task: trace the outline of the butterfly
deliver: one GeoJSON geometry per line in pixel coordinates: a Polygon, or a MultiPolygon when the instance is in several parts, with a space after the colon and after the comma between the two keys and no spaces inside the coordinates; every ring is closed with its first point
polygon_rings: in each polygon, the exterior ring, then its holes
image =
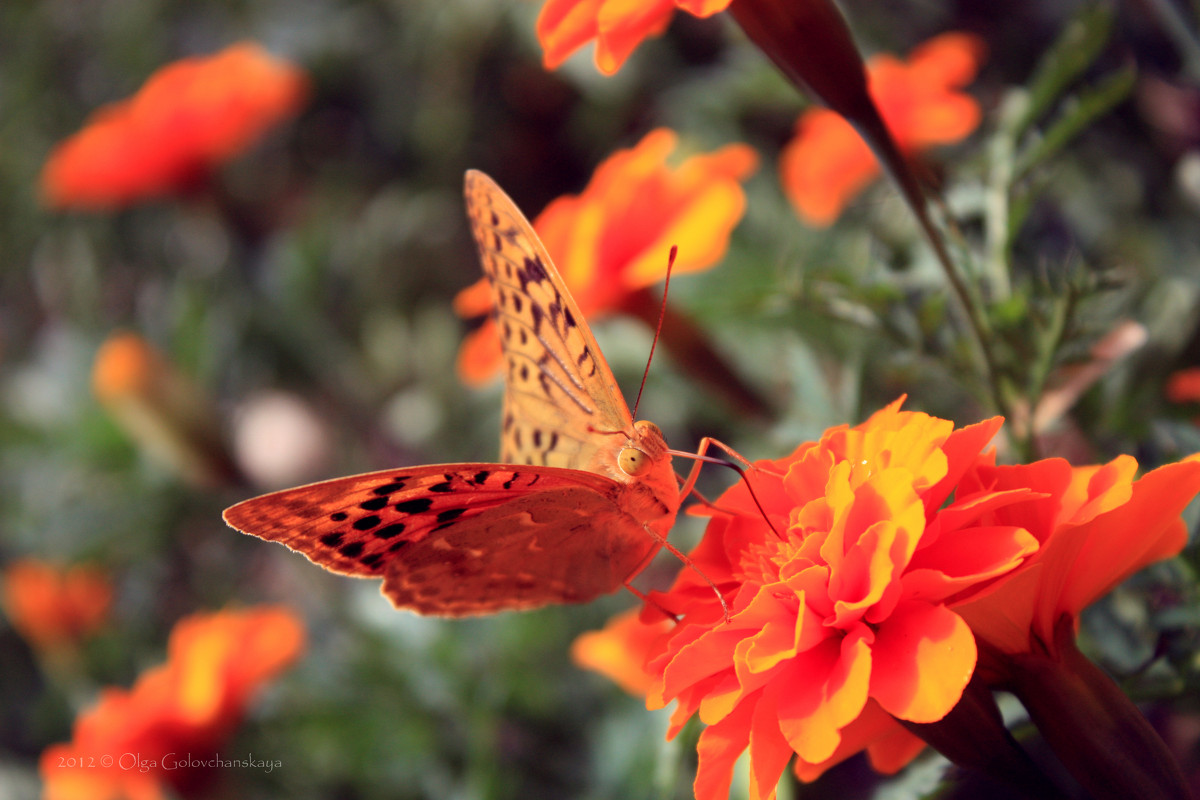
{"type": "Polygon", "coordinates": [[[334,573],[383,580],[382,591],[394,606],[423,614],[455,617],[588,601],[626,585],[663,546],[683,498],[661,430],[645,419],[635,422],[595,339],[536,232],[509,197],[484,173],[468,170],[465,179],[466,209],[492,293],[493,311],[503,348],[505,382],[500,463],[460,463],[408,467],[335,479],[268,494],[238,503],[224,512],[224,520],[238,531],[284,544],[334,573]]]}

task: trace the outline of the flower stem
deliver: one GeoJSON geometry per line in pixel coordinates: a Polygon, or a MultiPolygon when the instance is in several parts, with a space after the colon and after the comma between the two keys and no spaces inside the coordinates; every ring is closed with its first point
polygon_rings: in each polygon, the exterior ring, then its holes
{"type": "Polygon", "coordinates": [[[1022,796],[1044,800],[1055,800],[1066,797],[1043,773],[1007,730],[990,688],[976,675],[968,685],[959,702],[942,720],[932,723],[915,723],[899,720],[909,731],[922,739],[957,766],[979,772],[1020,792],[1022,796]]]}
{"type": "Polygon", "coordinates": [[[1159,736],[1126,694],[1101,670],[1080,652],[1075,644],[1073,619],[1065,615],[1055,627],[1054,653],[1026,653],[1007,657],[1012,690],[1029,711],[1032,720],[1067,769],[1098,800],[1187,800],[1191,797],[1182,771],[1159,736]]]}

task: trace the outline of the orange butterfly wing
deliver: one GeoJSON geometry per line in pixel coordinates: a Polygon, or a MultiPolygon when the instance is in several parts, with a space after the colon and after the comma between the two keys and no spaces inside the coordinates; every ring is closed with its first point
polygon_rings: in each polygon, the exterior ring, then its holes
{"type": "Polygon", "coordinates": [[[225,522],[241,531],[282,543],[330,571],[360,577],[384,577],[383,591],[395,606],[425,614],[455,616],[537,607],[552,603],[585,602],[615,590],[658,549],[654,539],[619,507],[620,484],[586,471],[477,463],[419,466],[341,478],[253,498],[225,510],[225,522]]]}

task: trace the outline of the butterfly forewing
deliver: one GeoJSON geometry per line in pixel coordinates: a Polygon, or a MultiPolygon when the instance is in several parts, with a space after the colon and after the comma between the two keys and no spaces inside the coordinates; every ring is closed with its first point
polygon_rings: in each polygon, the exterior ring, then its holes
{"type": "Polygon", "coordinates": [[[535,231],[513,202],[489,177],[477,171],[467,172],[465,190],[468,215],[492,289],[494,314],[504,353],[506,388],[501,438],[501,459],[510,462],[586,469],[597,447],[619,445],[612,437],[594,436],[593,431],[626,431],[633,425],[630,412],[591,332],[535,231]]]}

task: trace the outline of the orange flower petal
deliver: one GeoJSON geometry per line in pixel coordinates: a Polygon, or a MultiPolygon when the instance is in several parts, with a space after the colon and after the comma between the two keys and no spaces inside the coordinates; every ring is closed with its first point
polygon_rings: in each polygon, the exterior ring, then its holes
{"type": "Polygon", "coordinates": [[[486,314],[491,310],[492,305],[490,285],[486,277],[480,279],[470,286],[457,293],[453,301],[453,309],[458,316],[467,319],[486,314]]]}
{"type": "Polygon", "coordinates": [[[958,615],[942,606],[907,601],[899,605],[879,628],[873,650],[875,662],[871,682],[871,695],[883,708],[896,717],[914,722],[933,722],[941,719],[958,701],[974,670],[977,654],[975,640],[969,627],[958,615]]]}
{"type": "Polygon", "coordinates": [[[694,782],[695,800],[728,800],[734,763],[749,744],[751,724],[754,716],[756,701],[752,699],[739,705],[737,709],[722,720],[705,728],[698,741],[699,764],[694,782]]]}
{"type": "Polygon", "coordinates": [[[1084,524],[1078,533],[1071,529],[1071,535],[1083,535],[1084,541],[1074,561],[1070,581],[1064,585],[1060,608],[1075,615],[1131,575],[1151,563],[1177,554],[1187,541],[1187,528],[1178,516],[1200,490],[1200,461],[1188,460],[1159,467],[1133,483],[1130,499],[1119,507],[1084,524]]]}
{"type": "Polygon", "coordinates": [[[643,624],[637,608],[612,617],[603,630],[586,632],[575,639],[570,650],[572,659],[577,665],[604,674],[632,695],[644,697],[650,690],[656,678],[644,668],[647,658],[655,644],[674,623],[665,619],[655,625],[643,624]]]}
{"type": "Polygon", "coordinates": [[[536,33],[544,54],[543,64],[548,71],[557,68],[576,50],[596,37],[598,30],[598,13],[605,0],[546,0],[539,14],[536,24],[536,33]]]}
{"type": "Polygon", "coordinates": [[[489,318],[482,323],[480,327],[468,334],[460,346],[456,366],[457,373],[465,385],[475,387],[483,386],[495,377],[501,367],[503,360],[501,345],[494,321],[489,318]]]}
{"type": "Polygon", "coordinates": [[[850,202],[855,197],[880,174],[880,169],[869,148],[848,122],[828,109],[814,109],[803,114],[797,124],[795,135],[779,154],[780,179],[786,195],[804,221],[813,227],[827,227],[835,221],[850,202]]]}
{"type": "Polygon", "coordinates": [[[595,62],[598,69],[606,75],[614,74],[637,47],[645,39],[661,35],[668,27],[675,8],[673,0],[605,0],[598,13],[598,29],[595,62]]]}

